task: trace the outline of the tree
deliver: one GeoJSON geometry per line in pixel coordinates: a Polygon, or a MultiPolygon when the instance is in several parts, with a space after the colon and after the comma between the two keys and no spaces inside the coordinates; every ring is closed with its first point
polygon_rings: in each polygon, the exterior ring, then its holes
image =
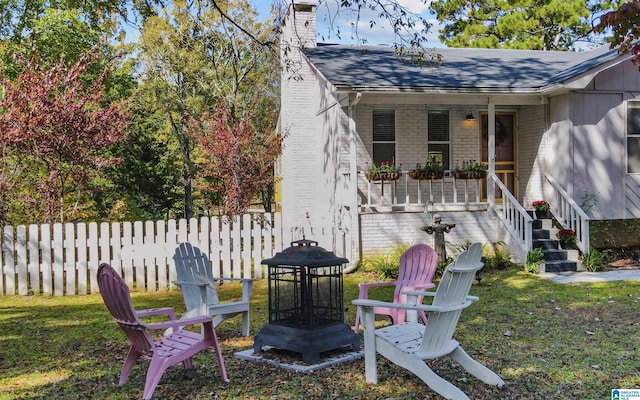
{"type": "MultiPolygon", "coordinates": [[[[224,214],[237,215],[246,212],[259,189],[274,183],[273,166],[281,151],[281,137],[270,134],[276,114],[272,115],[271,126],[264,132],[257,132],[252,123],[250,114],[246,114],[239,120],[234,117],[229,109],[220,101],[211,112],[204,112],[201,121],[192,118],[189,124],[189,135],[200,147],[200,156],[197,161],[200,167],[199,176],[204,180],[200,186],[201,190],[222,193],[224,214]]],[[[210,203],[210,208],[215,205],[210,203]]]]}
{"type": "Polygon", "coordinates": [[[445,24],[438,37],[449,47],[501,48],[545,50],[573,50],[577,41],[589,39],[592,28],[592,18],[599,13],[612,7],[618,0],[584,0],[437,0],[430,4],[439,21],[445,24]]]}
{"type": "Polygon", "coordinates": [[[630,50],[633,55],[632,61],[637,65],[640,63],[640,45],[637,41],[640,37],[640,1],[635,0],[623,4],[616,10],[604,14],[600,16],[599,22],[594,28],[594,32],[603,32],[610,29],[612,32],[612,36],[610,44],[611,48],[618,47],[621,54],[627,54],[630,50]]]}
{"type": "MultiPolygon", "coordinates": [[[[218,8],[209,9],[206,2],[190,4],[175,1],[172,8],[147,21],[141,35],[138,61],[142,72],[142,81],[139,96],[144,96],[150,106],[158,110],[164,116],[167,128],[160,132],[170,132],[174,144],[175,158],[182,166],[181,183],[184,195],[184,218],[191,218],[194,214],[194,204],[201,199],[193,198],[201,193],[193,192],[195,167],[193,163],[193,154],[196,144],[186,131],[186,122],[191,118],[198,119],[205,109],[212,108],[217,102],[223,102],[236,119],[245,114],[251,115],[256,126],[264,127],[269,114],[277,109],[278,99],[276,93],[277,61],[273,53],[262,48],[257,41],[270,35],[269,25],[257,23],[255,13],[246,1],[230,1],[225,4],[224,15],[251,29],[255,36],[251,38],[222,16],[218,8]],[[252,98],[258,92],[260,96],[256,103],[252,98]]],[[[211,205],[210,198],[201,201],[211,205]]]]}
{"type": "Polygon", "coordinates": [[[129,115],[125,108],[126,102],[103,104],[103,83],[114,67],[105,69],[91,84],[85,84],[82,78],[87,69],[103,55],[99,47],[94,47],[93,51],[87,53],[68,69],[63,59],[49,69],[42,69],[34,53],[28,60],[21,53],[15,54],[21,69],[15,81],[4,75],[0,80],[4,93],[0,103],[0,145],[10,150],[16,161],[35,172],[37,177],[31,190],[41,200],[45,210],[45,222],[63,222],[67,214],[73,215],[85,187],[96,171],[116,160],[105,157],[105,149],[123,139],[129,115]]]}

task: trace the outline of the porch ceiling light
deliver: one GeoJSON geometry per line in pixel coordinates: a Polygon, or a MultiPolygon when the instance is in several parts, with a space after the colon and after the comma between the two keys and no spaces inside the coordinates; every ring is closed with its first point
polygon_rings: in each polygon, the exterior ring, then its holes
{"type": "Polygon", "coordinates": [[[466,117],[466,121],[474,121],[476,120],[472,113],[470,112],[466,117]]]}

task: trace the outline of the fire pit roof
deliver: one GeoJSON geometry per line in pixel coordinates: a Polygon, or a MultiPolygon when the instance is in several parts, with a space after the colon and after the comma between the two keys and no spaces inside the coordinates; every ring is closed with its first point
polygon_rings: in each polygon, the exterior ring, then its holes
{"type": "Polygon", "coordinates": [[[348,263],[347,258],[338,257],[334,254],[317,245],[317,241],[303,239],[292,242],[290,247],[278,253],[272,258],[263,260],[261,263],[269,266],[286,265],[317,267],[338,265],[348,263]]]}

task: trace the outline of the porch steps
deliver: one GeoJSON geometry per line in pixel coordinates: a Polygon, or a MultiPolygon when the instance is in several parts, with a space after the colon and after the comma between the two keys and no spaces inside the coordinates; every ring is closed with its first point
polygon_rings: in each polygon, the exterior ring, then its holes
{"type": "Polygon", "coordinates": [[[578,270],[578,251],[561,249],[557,239],[551,239],[551,234],[554,229],[551,219],[537,219],[533,221],[533,229],[532,233],[533,239],[533,248],[541,248],[545,259],[545,263],[544,272],[574,272],[578,270]]]}

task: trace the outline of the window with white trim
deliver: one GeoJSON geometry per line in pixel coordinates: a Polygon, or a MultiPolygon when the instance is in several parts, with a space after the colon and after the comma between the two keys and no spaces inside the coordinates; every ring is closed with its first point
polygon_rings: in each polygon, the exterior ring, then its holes
{"type": "Polygon", "coordinates": [[[627,101],[627,173],[640,173],[640,101],[627,101]]]}
{"type": "Polygon", "coordinates": [[[384,162],[395,161],[395,143],[396,139],[395,130],[395,109],[373,109],[373,161],[377,164],[384,162]]]}
{"type": "Polygon", "coordinates": [[[441,160],[446,170],[451,169],[450,158],[450,127],[449,110],[429,110],[427,117],[428,154],[428,158],[434,156],[441,160]]]}

